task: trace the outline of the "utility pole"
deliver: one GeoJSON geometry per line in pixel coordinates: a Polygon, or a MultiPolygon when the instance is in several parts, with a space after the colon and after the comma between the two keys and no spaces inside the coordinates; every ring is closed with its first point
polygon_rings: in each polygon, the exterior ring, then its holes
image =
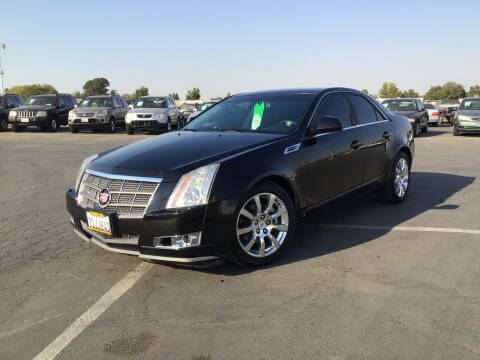
{"type": "MultiPolygon", "coordinates": [[[[1,65],[1,58],[0,60],[0,94],[4,94],[4,87],[3,78],[4,72],[1,65]]],[[[5,50],[6,46],[5,42],[0,42],[0,51],[1,49],[5,50]]]]}

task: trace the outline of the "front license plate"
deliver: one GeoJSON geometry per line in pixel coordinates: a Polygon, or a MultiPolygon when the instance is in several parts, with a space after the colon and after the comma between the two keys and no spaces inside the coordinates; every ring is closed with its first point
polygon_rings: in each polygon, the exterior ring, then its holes
{"type": "Polygon", "coordinates": [[[88,123],[89,121],[89,119],[87,118],[83,119],[81,119],[81,122],[84,123],[88,123]]]}
{"type": "Polygon", "coordinates": [[[112,235],[111,224],[109,216],[98,212],[92,211],[87,211],[87,215],[88,229],[104,234],[108,235],[112,235]]]}
{"type": "Polygon", "coordinates": [[[20,119],[21,123],[29,123],[29,118],[22,118],[20,119]]]}

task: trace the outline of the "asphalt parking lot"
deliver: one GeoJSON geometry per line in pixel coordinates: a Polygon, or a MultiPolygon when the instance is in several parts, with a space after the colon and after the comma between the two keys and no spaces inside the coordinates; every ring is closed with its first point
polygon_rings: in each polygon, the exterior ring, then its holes
{"type": "Polygon", "coordinates": [[[398,206],[379,203],[373,194],[363,193],[321,208],[300,223],[295,241],[280,261],[266,268],[251,270],[230,264],[208,269],[191,269],[144,262],[134,257],[111,253],[79,239],[69,226],[65,206],[65,191],[73,183],[82,158],[104,149],[150,136],[144,135],[69,133],[66,128],[53,134],[31,129],[23,133],[0,132],[0,359],[50,359],[56,354],[58,359],[264,359],[480,359],[480,227],[479,220],[480,180],[480,136],[452,137],[452,127],[438,127],[417,139],[409,200],[398,206]]]}

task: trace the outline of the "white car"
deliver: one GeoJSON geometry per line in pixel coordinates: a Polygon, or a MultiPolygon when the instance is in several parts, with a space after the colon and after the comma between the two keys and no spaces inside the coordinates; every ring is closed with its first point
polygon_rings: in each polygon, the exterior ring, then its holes
{"type": "Polygon", "coordinates": [[[428,103],[424,103],[424,108],[428,111],[429,121],[428,119],[429,125],[429,126],[436,127],[438,126],[440,114],[438,109],[432,104],[428,103]]]}

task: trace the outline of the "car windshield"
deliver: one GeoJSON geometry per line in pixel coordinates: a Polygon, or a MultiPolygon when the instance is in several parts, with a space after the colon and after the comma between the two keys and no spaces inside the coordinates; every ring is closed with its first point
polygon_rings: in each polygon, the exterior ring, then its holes
{"type": "Polygon", "coordinates": [[[90,97],[83,99],[78,106],[79,107],[92,107],[96,108],[109,107],[113,107],[113,105],[112,98],[108,97],[90,97]]]}
{"type": "Polygon", "coordinates": [[[217,102],[205,102],[207,103],[203,103],[200,109],[201,111],[205,111],[206,110],[215,104],[217,102]]]}
{"type": "Polygon", "coordinates": [[[182,129],[193,131],[231,131],[265,133],[270,133],[289,134],[295,131],[302,120],[307,110],[312,103],[314,98],[314,94],[268,94],[266,95],[245,95],[232,97],[220,103],[208,111],[201,114],[186,126],[182,129]]]}
{"type": "Polygon", "coordinates": [[[480,110],[480,99],[467,99],[463,101],[459,108],[459,110],[480,110]]]}
{"type": "Polygon", "coordinates": [[[425,109],[435,109],[433,105],[428,103],[425,103],[424,106],[425,109]]]}
{"type": "Polygon", "coordinates": [[[387,100],[382,103],[384,107],[391,111],[416,111],[417,109],[416,102],[413,100],[387,100]]]}
{"type": "Polygon", "coordinates": [[[168,108],[168,106],[167,101],[165,97],[142,97],[137,100],[134,106],[136,108],[168,108]]]}
{"type": "Polygon", "coordinates": [[[457,100],[441,100],[437,102],[439,103],[437,104],[444,105],[452,105],[457,106],[459,105],[459,101],[457,100]]]}
{"type": "Polygon", "coordinates": [[[0,106],[2,106],[2,107],[6,105],[6,96],[0,96],[0,106]]]}
{"type": "Polygon", "coordinates": [[[198,104],[187,103],[183,103],[180,108],[181,110],[196,111],[198,108],[198,104]]]}
{"type": "Polygon", "coordinates": [[[29,98],[28,98],[26,103],[29,105],[38,105],[55,106],[56,104],[56,96],[33,96],[29,98]]]}

